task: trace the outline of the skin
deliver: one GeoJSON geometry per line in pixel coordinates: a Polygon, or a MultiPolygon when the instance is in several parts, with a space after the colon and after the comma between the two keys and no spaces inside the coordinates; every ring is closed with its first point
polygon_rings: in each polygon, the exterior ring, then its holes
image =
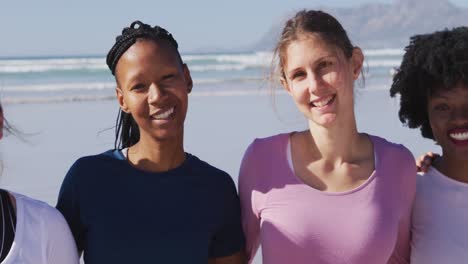
{"type": "MultiPolygon", "coordinates": [[[[193,85],[188,67],[182,63],[175,48],[165,40],[157,41],[140,39],[121,56],[116,67],[116,77],[118,86],[116,90],[117,99],[122,110],[132,115],[140,130],[140,141],[129,149],[128,160],[134,167],[147,171],[156,172],[168,171],[181,165],[185,159],[185,154],[183,146],[183,128],[188,106],[188,97],[193,85]],[[173,112],[168,117],[162,118],[156,116],[173,108],[173,112]]],[[[244,253],[240,251],[230,256],[210,259],[208,264],[239,264],[246,263],[244,253]]]]}
{"type": "Polygon", "coordinates": [[[416,161],[417,171],[420,172],[427,172],[429,168],[436,159],[440,157],[440,155],[436,153],[432,152],[428,152],[423,155],[419,157],[416,161]]]}
{"type": "Polygon", "coordinates": [[[456,132],[468,132],[468,85],[459,82],[455,87],[447,91],[441,90],[428,99],[428,115],[431,128],[435,139],[442,149],[442,156],[434,162],[434,166],[445,175],[453,179],[461,182],[468,183],[468,140],[455,140],[449,134],[456,132]]]}
{"type": "Polygon", "coordinates": [[[116,92],[120,106],[123,111],[132,115],[140,130],[140,141],[129,149],[129,162],[134,166],[143,170],[155,172],[166,171],[178,167],[185,159],[185,154],[183,146],[183,131],[188,102],[188,95],[192,87],[192,80],[187,66],[181,63],[174,48],[167,41],[163,40],[157,42],[149,40],[139,40],[122,55],[116,67],[116,77],[118,85],[116,92]],[[155,116],[167,111],[173,107],[173,113],[167,118],[159,119],[155,116]]]}
{"type": "Polygon", "coordinates": [[[333,192],[341,192],[356,188],[367,180],[374,170],[374,163],[373,146],[368,136],[357,131],[354,113],[353,90],[353,83],[359,77],[363,62],[363,54],[359,48],[355,48],[351,58],[346,58],[340,49],[329,44],[316,35],[304,33],[296,40],[291,42],[284,50],[285,54],[284,77],[280,82],[293,99],[297,107],[308,120],[309,130],[293,133],[291,137],[291,148],[294,170],[295,174],[311,187],[322,191],[333,192]],[[317,100],[323,100],[330,103],[325,107],[317,107],[317,100]]]}

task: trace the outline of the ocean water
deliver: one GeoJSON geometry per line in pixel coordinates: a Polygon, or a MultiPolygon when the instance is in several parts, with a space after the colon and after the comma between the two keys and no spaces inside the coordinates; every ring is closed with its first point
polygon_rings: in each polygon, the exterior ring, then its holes
{"type": "MultiPolygon", "coordinates": [[[[0,58],[0,97],[4,103],[38,103],[99,100],[109,100],[114,98],[114,92],[115,82],[106,65],[104,56],[83,56],[79,57],[47,57],[25,58],[0,58]]],[[[252,92],[252,89],[246,91],[246,85],[260,88],[269,86],[268,80],[272,58],[272,52],[245,52],[247,53],[213,54],[182,54],[183,59],[188,65],[195,83],[194,93],[201,95],[228,95],[252,92]]],[[[387,89],[393,69],[399,66],[404,50],[396,49],[380,49],[378,50],[364,50],[366,58],[365,70],[366,82],[365,89],[387,89]]]]}

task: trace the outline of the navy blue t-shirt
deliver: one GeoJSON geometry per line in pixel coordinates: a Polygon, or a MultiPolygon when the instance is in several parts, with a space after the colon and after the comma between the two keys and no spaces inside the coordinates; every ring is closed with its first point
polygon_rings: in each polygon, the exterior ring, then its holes
{"type": "Polygon", "coordinates": [[[119,263],[182,263],[207,263],[207,258],[229,256],[243,249],[244,240],[240,220],[239,202],[234,183],[228,174],[187,153],[185,163],[174,169],[160,174],[141,170],[131,166],[119,150],[111,150],[98,155],[80,158],[72,166],[63,181],[58,200],[57,206],[68,222],[77,243],[78,249],[84,251],[84,259],[86,264],[119,263]]]}

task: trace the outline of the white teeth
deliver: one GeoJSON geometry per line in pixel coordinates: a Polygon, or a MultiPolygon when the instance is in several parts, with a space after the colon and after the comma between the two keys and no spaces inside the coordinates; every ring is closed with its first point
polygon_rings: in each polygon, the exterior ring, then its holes
{"type": "Polygon", "coordinates": [[[465,141],[463,140],[468,140],[468,132],[465,132],[461,133],[453,133],[449,134],[451,138],[455,139],[456,140],[465,141]]]}
{"type": "Polygon", "coordinates": [[[328,97],[327,97],[319,101],[317,101],[313,102],[313,105],[320,108],[321,107],[326,106],[334,97],[335,96],[330,96],[328,97]]]}
{"type": "Polygon", "coordinates": [[[153,118],[156,119],[165,119],[169,117],[174,111],[174,107],[173,107],[169,109],[165,112],[161,113],[157,115],[153,115],[153,118]]]}

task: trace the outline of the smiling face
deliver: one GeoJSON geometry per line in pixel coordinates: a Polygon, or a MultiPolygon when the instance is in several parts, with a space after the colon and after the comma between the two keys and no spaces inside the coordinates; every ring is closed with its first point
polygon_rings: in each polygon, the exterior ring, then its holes
{"type": "MultiPolygon", "coordinates": [[[[349,113],[353,113],[354,104],[353,101],[353,83],[359,76],[363,60],[362,52],[357,48],[354,49],[353,54],[351,58],[346,58],[340,49],[323,41],[319,36],[309,34],[291,42],[285,49],[285,58],[283,68],[284,76],[281,80],[283,86],[293,98],[298,108],[309,120],[318,125],[328,127],[333,125],[336,119],[341,116],[349,116],[349,113]]],[[[352,114],[350,118],[355,118],[352,114]]]]}
{"type": "Polygon", "coordinates": [[[116,75],[118,86],[116,90],[119,103],[122,110],[132,115],[140,130],[140,138],[148,136],[158,140],[163,140],[183,137],[183,129],[188,103],[188,95],[192,87],[192,80],[187,66],[181,62],[176,49],[168,42],[164,40],[159,41],[140,39],[134,44],[122,55],[117,64],[116,75]]]}
{"type": "Polygon", "coordinates": [[[444,157],[454,157],[458,160],[462,159],[468,161],[468,85],[459,83],[453,89],[447,90],[440,90],[428,99],[428,115],[431,128],[435,139],[442,148],[444,157]]]}

